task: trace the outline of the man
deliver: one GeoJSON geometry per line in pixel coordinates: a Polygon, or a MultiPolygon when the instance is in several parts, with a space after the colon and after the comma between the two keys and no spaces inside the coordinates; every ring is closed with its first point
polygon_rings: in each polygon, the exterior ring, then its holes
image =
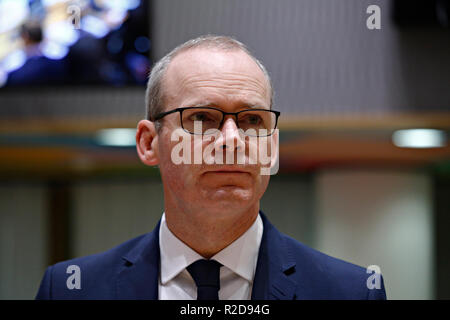
{"type": "Polygon", "coordinates": [[[378,286],[368,286],[369,274],[362,268],[328,256],[306,246],[282,234],[273,227],[260,209],[260,200],[267,187],[270,176],[261,170],[274,165],[277,143],[276,125],[279,112],[271,110],[273,91],[268,73],[262,64],[250,54],[243,44],[229,37],[215,36],[204,36],[189,41],[175,49],[155,65],[149,78],[147,90],[147,119],[139,122],[136,136],[137,152],[142,162],[150,166],[159,166],[163,183],[165,210],[159,223],[152,232],[129,241],[103,253],[59,263],[47,269],[37,296],[38,299],[334,299],[386,299],[382,278],[378,286]],[[78,285],[71,282],[67,269],[70,265],[79,268],[81,279],[78,285]],[[265,145],[271,161],[265,163],[254,156],[260,154],[265,145]],[[179,145],[179,138],[185,141],[181,152],[173,152],[179,145]],[[201,161],[191,161],[200,155],[201,161]],[[182,161],[176,159],[182,153],[182,161]]]}

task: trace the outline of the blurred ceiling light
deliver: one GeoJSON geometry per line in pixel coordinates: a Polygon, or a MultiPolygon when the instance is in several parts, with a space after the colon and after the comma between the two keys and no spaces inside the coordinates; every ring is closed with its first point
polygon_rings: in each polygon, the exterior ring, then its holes
{"type": "Polygon", "coordinates": [[[128,14],[126,10],[122,10],[112,9],[113,10],[109,10],[105,17],[106,22],[111,26],[113,26],[120,27],[120,26],[124,21],[126,19],[127,15],[128,14]]]}
{"type": "Polygon", "coordinates": [[[13,29],[22,24],[27,17],[29,12],[28,0],[2,0],[0,3],[0,34],[7,31],[13,29]]]}
{"type": "Polygon", "coordinates": [[[44,30],[44,36],[51,41],[59,43],[64,45],[69,46],[73,45],[79,38],[78,32],[70,22],[66,21],[59,21],[54,23],[49,24],[44,30]]]}
{"type": "Polygon", "coordinates": [[[87,15],[82,18],[81,23],[81,28],[85,31],[91,34],[95,37],[98,38],[102,38],[108,34],[109,30],[109,29],[105,22],[99,18],[91,15],[87,15]]]}
{"type": "Polygon", "coordinates": [[[116,146],[120,147],[135,146],[135,141],[136,129],[126,128],[115,128],[111,129],[105,129],[99,130],[96,134],[95,138],[96,142],[100,145],[107,146],[116,146]]]}
{"type": "Polygon", "coordinates": [[[46,57],[53,60],[58,60],[62,59],[67,55],[69,51],[68,47],[65,46],[51,41],[47,41],[42,43],[40,47],[43,54],[46,57]]]}
{"type": "Polygon", "coordinates": [[[59,3],[66,2],[68,2],[68,0],[41,0],[42,4],[46,7],[49,7],[59,3]]]}
{"type": "Polygon", "coordinates": [[[1,66],[3,70],[9,73],[18,69],[24,65],[26,61],[26,55],[24,51],[22,50],[16,50],[4,58],[1,64],[3,64],[1,66]]]}
{"type": "Polygon", "coordinates": [[[141,0],[126,0],[102,1],[97,1],[99,0],[95,1],[102,4],[105,7],[111,9],[115,9],[132,10],[136,9],[140,4],[141,0]]]}
{"type": "Polygon", "coordinates": [[[407,129],[403,130],[398,130],[393,133],[392,138],[393,143],[398,147],[411,148],[429,148],[444,147],[446,144],[446,138],[445,134],[442,130],[430,129],[407,129]]]}

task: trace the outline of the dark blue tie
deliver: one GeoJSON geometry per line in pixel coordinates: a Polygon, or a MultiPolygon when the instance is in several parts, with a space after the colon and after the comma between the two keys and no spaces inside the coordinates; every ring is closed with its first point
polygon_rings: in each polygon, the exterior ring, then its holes
{"type": "Polygon", "coordinates": [[[218,292],[220,288],[220,268],[222,265],[218,262],[214,260],[207,260],[203,259],[196,261],[187,267],[188,272],[190,273],[194,280],[197,286],[197,300],[218,300],[218,292]]]}

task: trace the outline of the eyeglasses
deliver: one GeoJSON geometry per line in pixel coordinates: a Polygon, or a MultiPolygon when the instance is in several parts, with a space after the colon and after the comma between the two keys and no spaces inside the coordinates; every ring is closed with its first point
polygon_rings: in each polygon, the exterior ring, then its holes
{"type": "Polygon", "coordinates": [[[184,130],[191,134],[213,134],[206,130],[215,129],[219,130],[222,126],[226,115],[234,115],[236,125],[245,135],[252,136],[263,137],[272,135],[276,128],[278,119],[280,112],[272,110],[255,108],[242,110],[238,112],[225,112],[219,109],[211,107],[188,107],[184,108],[178,108],[165,112],[159,114],[154,117],[153,122],[161,119],[167,115],[177,112],[179,112],[181,125],[184,130]],[[201,133],[195,130],[194,122],[201,122],[201,133]]]}

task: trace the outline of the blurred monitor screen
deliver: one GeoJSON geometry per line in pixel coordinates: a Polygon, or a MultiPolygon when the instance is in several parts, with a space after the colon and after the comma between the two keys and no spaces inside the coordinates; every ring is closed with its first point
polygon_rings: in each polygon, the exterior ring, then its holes
{"type": "Polygon", "coordinates": [[[145,84],[150,65],[149,1],[141,0],[0,0],[0,88],[32,86],[89,85],[125,86],[145,84]]]}

